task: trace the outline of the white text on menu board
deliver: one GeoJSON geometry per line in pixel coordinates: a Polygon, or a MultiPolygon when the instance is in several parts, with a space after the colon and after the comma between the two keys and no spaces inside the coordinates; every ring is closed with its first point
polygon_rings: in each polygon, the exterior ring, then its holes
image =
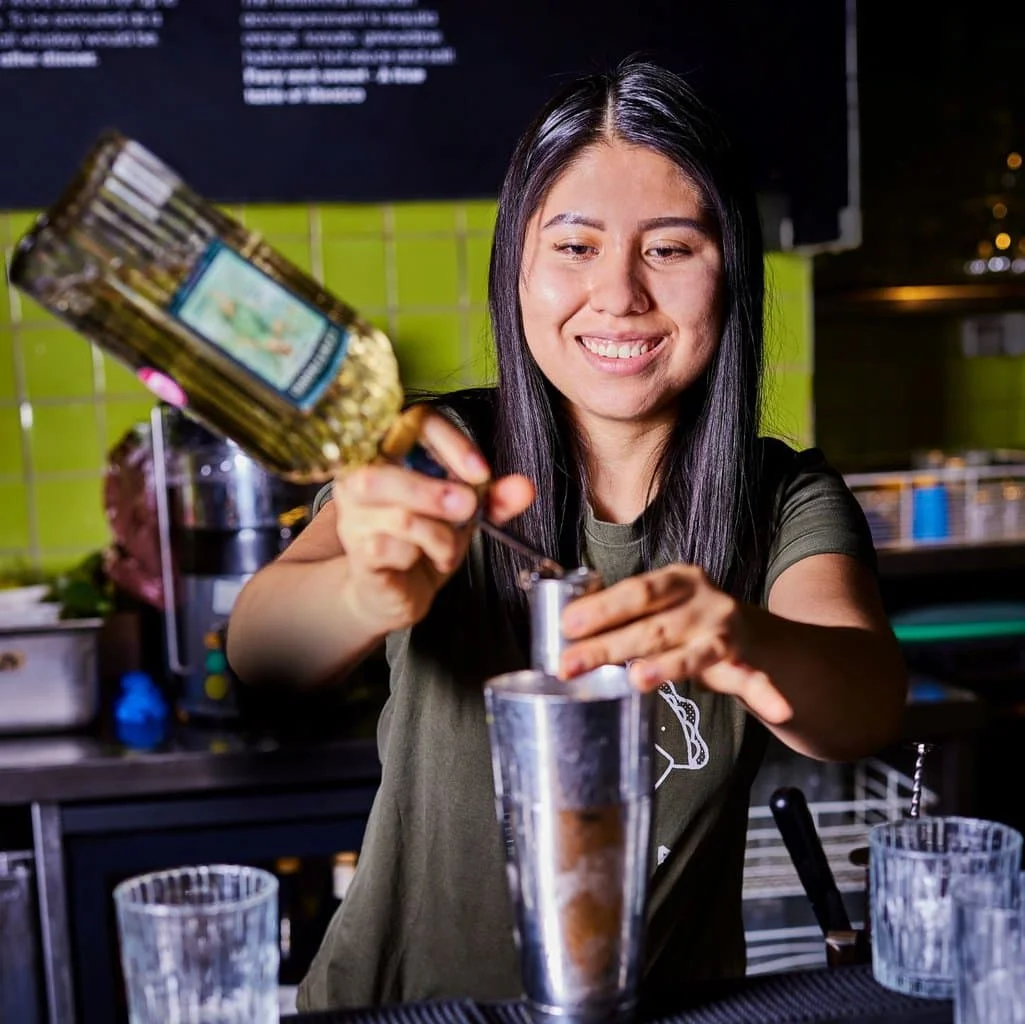
{"type": "Polygon", "coordinates": [[[159,46],[164,9],[178,7],[178,0],[39,0],[0,0],[0,69],[50,68],[85,69],[100,67],[102,51],[113,49],[145,50],[159,46]]]}
{"type": "MultiPolygon", "coordinates": [[[[254,106],[361,104],[374,87],[422,85],[433,69],[456,64],[456,52],[446,41],[437,10],[419,7],[419,0],[240,0],[241,87],[244,103],[254,106]]],[[[158,47],[166,10],[178,7],[182,0],[0,0],[0,70],[36,68],[87,69],[100,67],[104,50],[144,50],[158,47]]]]}
{"type": "Polygon", "coordinates": [[[241,28],[244,102],[249,105],[360,104],[367,100],[368,90],[377,87],[424,84],[431,69],[456,64],[455,50],[446,43],[437,10],[420,8],[416,0],[242,0],[241,28]]]}

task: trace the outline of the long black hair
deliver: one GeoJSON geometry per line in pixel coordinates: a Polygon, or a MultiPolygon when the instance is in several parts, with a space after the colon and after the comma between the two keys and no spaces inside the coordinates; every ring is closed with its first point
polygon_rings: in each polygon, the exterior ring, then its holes
{"type": "MultiPolygon", "coordinates": [[[[581,557],[580,510],[588,489],[577,445],[560,397],[533,360],[524,336],[518,295],[526,226],[557,179],[586,147],[614,140],[655,150],[676,164],[695,186],[719,234],[722,253],[721,338],[704,376],[680,397],[676,422],[655,470],[655,495],[645,513],[645,566],[672,560],[701,565],[713,582],[747,598],[756,586],[756,445],[761,387],[763,337],[763,253],[756,203],[730,142],[708,109],[680,77],[654,64],[630,57],[611,72],[586,76],[565,87],[541,111],[516,146],[501,192],[489,273],[489,299],[499,378],[492,460],[497,473],[523,472],[536,483],[538,498],[515,523],[517,531],[535,547],[568,565],[581,557]]],[[[502,597],[518,604],[516,573],[522,565],[509,551],[489,543],[502,597]]]]}

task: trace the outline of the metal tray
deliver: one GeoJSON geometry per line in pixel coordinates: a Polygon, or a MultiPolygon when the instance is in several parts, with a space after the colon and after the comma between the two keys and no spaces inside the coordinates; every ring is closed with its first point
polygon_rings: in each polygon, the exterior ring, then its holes
{"type": "Polygon", "coordinates": [[[89,724],[97,714],[99,697],[97,651],[98,634],[104,620],[100,618],[66,620],[47,624],[0,628],[0,734],[39,732],[76,728],[89,724]]]}

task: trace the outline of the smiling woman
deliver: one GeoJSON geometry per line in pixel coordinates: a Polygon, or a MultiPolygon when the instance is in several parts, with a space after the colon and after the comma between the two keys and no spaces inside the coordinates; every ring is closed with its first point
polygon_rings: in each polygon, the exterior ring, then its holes
{"type": "Polygon", "coordinates": [[[516,556],[472,530],[471,514],[482,491],[489,519],[510,520],[531,545],[563,565],[593,566],[606,587],[570,602],[563,615],[562,677],[605,663],[629,663],[633,684],[658,693],[653,754],[657,764],[643,995],[655,999],[687,982],[744,973],[741,893],[749,791],[770,729],[792,748],[818,758],[855,759],[891,740],[900,719],[907,680],[874,583],[872,542],[859,505],[818,450],[798,451],[757,435],[762,357],[763,257],[756,206],[736,158],[710,113],[679,78],[654,65],[631,60],[609,73],[573,82],[543,108],[513,153],[500,201],[488,284],[500,382],[496,388],[445,396],[425,416],[426,440],[457,478],[437,481],[396,466],[369,466],[340,477],[315,519],[279,559],[256,574],[238,597],[229,629],[229,657],[242,679],[288,675],[309,686],[340,677],[384,642],[391,668],[391,695],[378,729],[384,772],[356,877],[299,992],[301,1009],[446,997],[515,998],[521,990],[482,694],[485,680],[528,664],[527,615],[516,556]]]}
{"type": "MultiPolygon", "coordinates": [[[[719,341],[722,261],[717,231],[704,209],[701,195],[676,164],[658,152],[612,139],[587,148],[555,183],[528,224],[519,291],[523,328],[530,353],[547,379],[565,399],[567,413],[581,433],[600,431],[605,420],[629,424],[631,447],[637,442],[648,449],[649,465],[671,431],[679,395],[704,373],[719,341]]],[[[623,482],[592,473],[591,497],[601,515],[610,512],[612,496],[600,493],[603,481],[621,495],[623,482]]],[[[618,514],[621,521],[631,520],[644,509],[643,487],[632,508],[618,514]]]]}

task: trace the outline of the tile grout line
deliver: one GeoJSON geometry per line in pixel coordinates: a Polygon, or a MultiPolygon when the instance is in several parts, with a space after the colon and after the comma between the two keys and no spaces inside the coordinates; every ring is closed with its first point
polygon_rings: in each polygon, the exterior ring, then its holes
{"type": "MultiPolygon", "coordinates": [[[[25,497],[28,526],[28,552],[31,563],[36,567],[40,566],[41,556],[37,510],[36,486],[30,437],[33,423],[33,413],[28,394],[24,355],[22,348],[21,327],[22,322],[20,297],[15,287],[8,287],[8,297],[12,342],[12,351],[14,366],[15,388],[19,414],[19,436],[22,458],[22,477],[25,484],[25,497]]],[[[5,273],[9,282],[11,250],[5,247],[4,252],[5,273]]]]}
{"type": "Polygon", "coordinates": [[[457,297],[460,362],[459,373],[459,380],[464,387],[470,385],[471,369],[471,352],[469,336],[469,266],[467,226],[467,213],[465,204],[461,203],[456,207],[455,226],[457,273],[457,297]]]}
{"type": "Polygon", "coordinates": [[[393,204],[386,204],[383,209],[382,222],[382,237],[385,253],[385,280],[386,314],[390,339],[394,348],[396,343],[398,324],[398,304],[397,253],[395,239],[395,212],[393,204]]]}
{"type": "Polygon", "coordinates": [[[92,366],[93,397],[95,406],[94,415],[101,460],[105,461],[109,443],[109,426],[106,408],[105,395],[105,370],[102,354],[98,347],[91,342],[87,342],[90,347],[92,366]]]}
{"type": "Polygon", "coordinates": [[[311,272],[312,276],[323,286],[325,282],[323,235],[320,206],[311,205],[308,209],[308,230],[307,241],[309,248],[311,272]]]}

